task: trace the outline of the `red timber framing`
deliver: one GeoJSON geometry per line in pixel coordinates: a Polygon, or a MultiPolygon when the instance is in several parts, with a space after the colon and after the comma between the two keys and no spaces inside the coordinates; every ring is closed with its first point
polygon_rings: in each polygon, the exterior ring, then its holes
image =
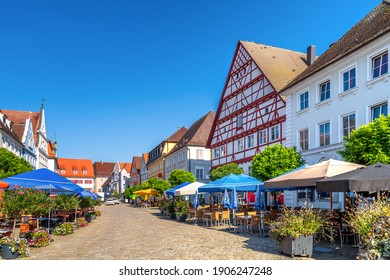
{"type": "Polygon", "coordinates": [[[225,85],[222,93],[213,125],[208,142],[208,146],[212,151],[212,159],[211,168],[214,169],[219,166],[232,162],[241,163],[250,162],[253,158],[255,154],[261,152],[262,149],[268,145],[278,143],[282,144],[285,139],[283,136],[283,124],[286,120],[285,113],[285,103],[258,65],[239,40],[237,46],[225,85]]]}

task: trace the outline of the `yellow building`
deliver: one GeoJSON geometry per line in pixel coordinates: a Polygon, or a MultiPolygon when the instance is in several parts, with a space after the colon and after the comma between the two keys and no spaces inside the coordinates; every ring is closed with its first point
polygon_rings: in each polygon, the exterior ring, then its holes
{"type": "Polygon", "coordinates": [[[165,175],[165,165],[164,161],[165,157],[173,148],[176,144],[183,136],[187,132],[187,128],[182,127],[173,134],[167,138],[154,148],[153,150],[149,152],[148,161],[146,165],[148,172],[148,178],[156,178],[166,180],[165,175]]]}

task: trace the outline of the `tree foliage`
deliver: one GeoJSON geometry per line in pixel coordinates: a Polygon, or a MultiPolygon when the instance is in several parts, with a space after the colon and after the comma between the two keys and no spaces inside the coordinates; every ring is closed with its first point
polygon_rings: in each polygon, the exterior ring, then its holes
{"type": "Polygon", "coordinates": [[[182,184],[180,183],[189,182],[191,183],[196,181],[196,179],[193,173],[189,172],[190,171],[175,169],[177,170],[173,170],[168,179],[168,181],[172,187],[182,184]]]}
{"type": "Polygon", "coordinates": [[[17,156],[3,148],[0,148],[0,179],[5,178],[19,174],[27,172],[32,170],[31,166],[27,161],[22,158],[17,157],[17,156]]]}
{"type": "Polygon", "coordinates": [[[343,150],[339,152],[343,158],[347,161],[365,165],[369,165],[378,162],[386,164],[390,164],[390,117],[386,117],[382,115],[377,119],[366,125],[364,125],[353,131],[351,133],[349,137],[345,139],[343,150]]]}
{"type": "Polygon", "coordinates": [[[213,182],[214,181],[229,175],[232,174],[237,174],[235,175],[243,174],[244,172],[244,170],[237,165],[239,164],[233,163],[229,163],[215,169],[210,172],[210,178],[213,182]]]}
{"type": "Polygon", "coordinates": [[[251,175],[255,177],[260,180],[264,181],[268,180],[292,170],[297,168],[304,164],[304,161],[299,153],[297,153],[295,147],[287,148],[279,144],[274,144],[276,145],[266,147],[260,154],[258,154],[253,158],[252,171],[251,175]]]}
{"type": "Polygon", "coordinates": [[[169,182],[164,180],[160,180],[156,178],[151,178],[146,181],[142,183],[142,186],[148,189],[150,188],[153,189],[157,190],[160,194],[162,194],[167,190],[171,187],[170,186],[169,182]]]}

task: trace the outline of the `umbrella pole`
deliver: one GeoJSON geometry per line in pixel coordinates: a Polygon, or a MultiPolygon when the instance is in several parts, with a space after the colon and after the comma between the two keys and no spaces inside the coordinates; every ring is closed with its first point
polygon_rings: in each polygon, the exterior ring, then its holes
{"type": "Polygon", "coordinates": [[[334,193],[330,192],[330,216],[332,216],[333,208],[333,194],[334,193]]]}

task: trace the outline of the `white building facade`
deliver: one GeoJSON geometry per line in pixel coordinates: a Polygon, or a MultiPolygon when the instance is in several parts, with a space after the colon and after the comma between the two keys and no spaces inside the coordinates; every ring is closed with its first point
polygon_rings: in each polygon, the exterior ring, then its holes
{"type": "MultiPolygon", "coordinates": [[[[286,96],[286,112],[287,116],[286,127],[286,147],[296,146],[308,164],[313,164],[330,158],[337,159],[342,159],[338,152],[343,146],[344,137],[348,136],[351,131],[374,120],[381,114],[388,116],[388,106],[390,99],[390,87],[388,65],[388,56],[390,49],[390,34],[388,29],[386,33],[379,36],[374,40],[358,48],[354,51],[333,61],[319,71],[315,71],[310,75],[284,90],[281,95],[286,96]]],[[[327,52],[334,53],[339,52],[337,44],[346,44],[350,34],[348,33],[331,47],[327,52]]],[[[316,61],[313,65],[317,62],[322,64],[326,62],[316,61]]],[[[384,3],[380,5],[390,6],[384,3]]]]}

